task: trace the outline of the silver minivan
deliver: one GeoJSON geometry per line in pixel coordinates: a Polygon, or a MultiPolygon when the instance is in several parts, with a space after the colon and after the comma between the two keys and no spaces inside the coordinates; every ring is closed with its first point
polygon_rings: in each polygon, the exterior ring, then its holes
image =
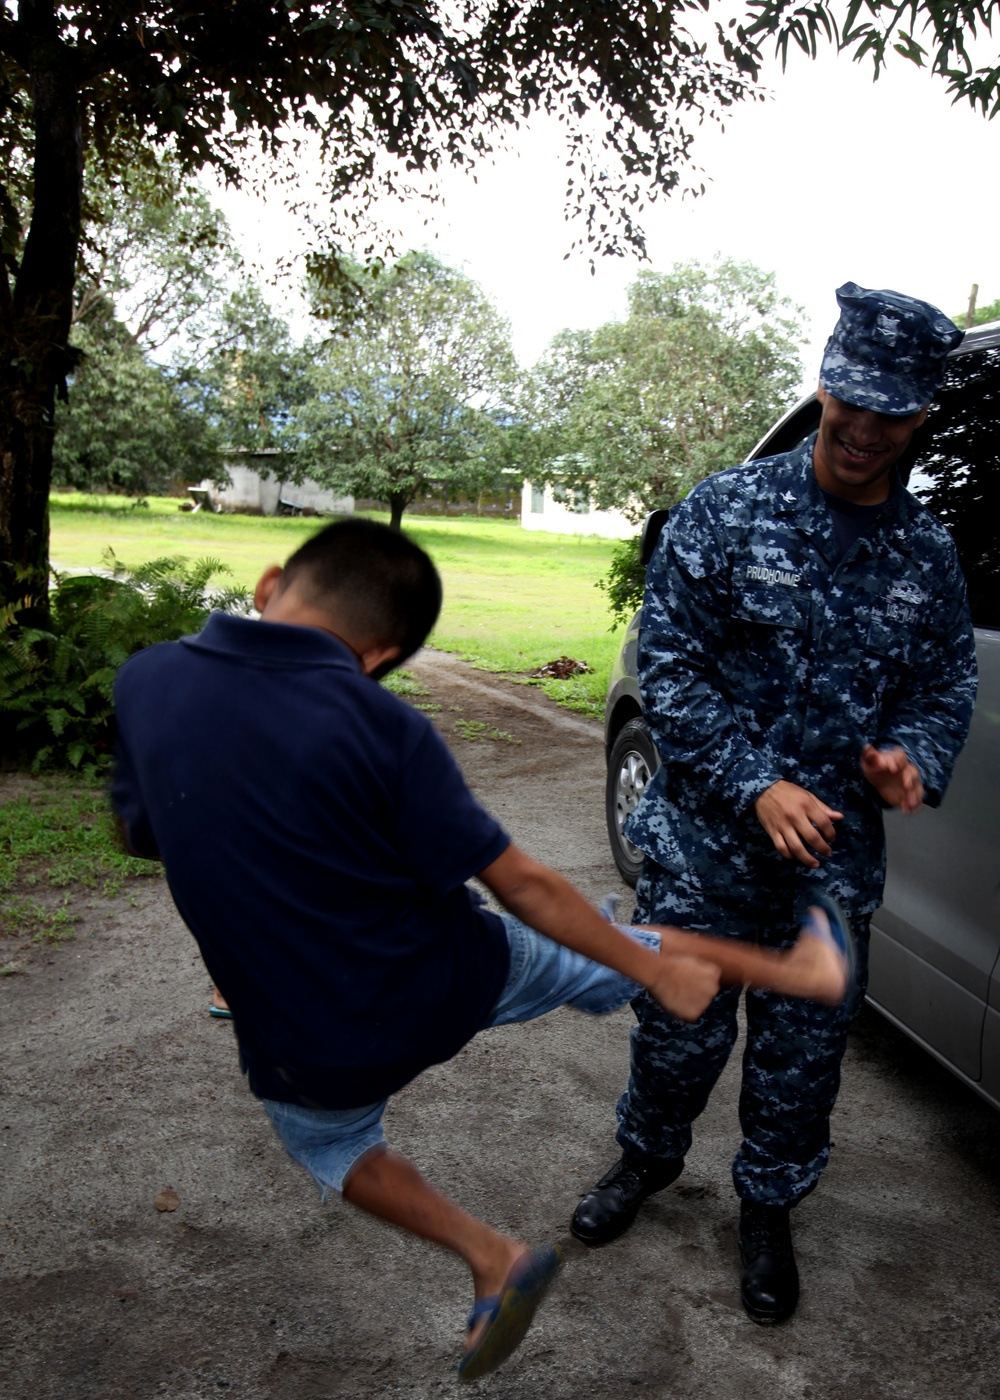
{"type": "MultiPolygon", "coordinates": [[[[884,902],[872,920],[869,1001],[996,1107],[1000,1108],[1000,322],[971,330],[950,360],[943,389],[899,466],[910,490],[928,505],[953,533],[969,588],[980,672],[979,693],[969,738],[941,807],[908,817],[887,813],[888,873],[884,902]]],[[[634,885],[643,857],[623,836],[622,827],[659,761],[643,721],[636,672],[638,613],[627,631],[617,659],[606,706],[607,818],[612,851],[623,878],[634,885]]],[[[811,396],[786,415],[751,453],[751,460],[788,450],[817,427],[820,405],[811,396]]],[[[656,512],[648,519],[643,541],[643,560],[650,558],[667,512],[656,512]]]]}

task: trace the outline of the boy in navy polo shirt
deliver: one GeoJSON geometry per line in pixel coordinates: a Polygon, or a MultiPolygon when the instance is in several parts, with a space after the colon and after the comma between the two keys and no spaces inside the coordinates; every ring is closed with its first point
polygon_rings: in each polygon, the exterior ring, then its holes
{"type": "Polygon", "coordinates": [[[233,1014],[243,1068],[290,1155],[310,1171],[322,1191],[339,1190],[352,1204],[458,1253],[472,1270],[475,1300],[459,1374],[470,1381],[499,1365],[521,1341],[561,1261],[557,1246],[534,1249],[474,1219],[433,1189],[404,1158],[387,1150],[381,1122],[387,1099],[429,1065],[447,1060],[485,1026],[526,1020],[566,1003],[597,1014],[622,1006],[644,986],[675,1016],[694,1021],[724,980],[837,1002],[845,994],[850,948],[834,908],[814,908],[811,929],[790,952],[777,953],[670,929],[620,929],[607,922],[560,876],[525,855],[473,798],[446,746],[426,717],[373,682],[418,650],[435,623],[441,602],[440,580],[429,557],[402,534],[356,518],[329,526],[260,578],[254,598],[262,621],[216,613],[199,635],[152,647],[126,662],[115,686],[120,742],[112,796],[131,850],[163,861],[172,896],[233,1014]],[[477,875],[511,914],[491,914],[466,886],[477,875]]]}

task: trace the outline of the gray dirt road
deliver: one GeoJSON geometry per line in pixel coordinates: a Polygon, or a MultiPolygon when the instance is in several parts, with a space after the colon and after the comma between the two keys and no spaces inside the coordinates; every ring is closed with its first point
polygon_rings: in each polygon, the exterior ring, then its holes
{"type": "MultiPolygon", "coordinates": [[[[208,983],[160,881],[115,904],[91,907],[74,942],[33,957],[25,974],[0,980],[0,1395],[11,1400],[189,1400],[225,1394],[243,1400],[323,1400],[327,1397],[446,1397],[470,1392],[454,1378],[468,1293],[461,1266],[337,1203],[321,1208],[306,1177],[287,1160],[238,1074],[230,1029],[207,1018],[208,983]],[[161,1215],[153,1200],[167,1186],[179,1193],[179,1209],[161,1215]]],[[[517,1358],[478,1387],[482,1395],[566,1400],[643,1395],[711,1400],[900,1400],[1000,1396],[1000,1119],[869,1012],[854,1035],[835,1124],[836,1154],[823,1185],[795,1217],[804,1296],[796,1318],[780,1330],[756,1328],[738,1307],[734,1201],[727,1166],[737,1138],[736,1067],[732,1064],[700,1124],[684,1176],[646,1208],[630,1235],[601,1252],[569,1244],[566,1272],[517,1358]]],[[[491,1031],[397,1097],[386,1120],[392,1142],[470,1209],[534,1241],[563,1236],[577,1195],[612,1161],[612,1108],[627,1071],[628,1010],[599,1022],[564,1011],[528,1027],[491,1031]]],[[[603,754],[599,726],[563,714],[537,694],[473,673],[450,658],[425,655],[415,667],[442,709],[435,715],[479,793],[529,851],[561,868],[592,897],[620,890],[603,833],[603,754]],[[517,739],[463,740],[457,720],[480,721],[517,739]]]]}

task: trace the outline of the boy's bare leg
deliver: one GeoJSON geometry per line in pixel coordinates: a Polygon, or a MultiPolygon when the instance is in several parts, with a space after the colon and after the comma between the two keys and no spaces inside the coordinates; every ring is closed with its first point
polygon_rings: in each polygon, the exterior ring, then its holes
{"type": "MultiPolygon", "coordinates": [[[[805,926],[793,948],[785,950],[765,949],[735,940],[687,932],[673,927],[652,925],[661,935],[661,955],[699,956],[718,968],[722,983],[774,991],[779,994],[806,998],[830,1004],[840,1004],[848,989],[848,963],[834,945],[805,926]]],[[[824,921],[827,917],[821,908],[813,907],[810,914],[824,921]]]]}
{"type": "MultiPolygon", "coordinates": [[[[528,1245],[495,1230],[465,1212],[429,1184],[405,1158],[386,1149],[378,1147],[360,1159],[345,1179],[342,1196],[354,1206],[459,1255],[472,1271],[475,1299],[499,1293],[515,1262],[528,1252],[528,1245]]],[[[484,1317],[467,1336],[466,1350],[472,1348],[486,1322],[484,1317]]]]}

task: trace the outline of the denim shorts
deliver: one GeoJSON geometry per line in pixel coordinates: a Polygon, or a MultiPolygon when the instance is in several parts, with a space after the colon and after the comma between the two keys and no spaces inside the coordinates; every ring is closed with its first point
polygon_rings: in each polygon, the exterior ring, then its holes
{"type": "MultiPolygon", "coordinates": [[[[605,1014],[626,1005],[641,989],[639,985],[608,968],[545,937],[507,913],[503,917],[510,951],[509,975],[487,1026],[499,1026],[531,1020],[565,1004],[592,1014],[605,1014]]],[[[348,1172],[368,1151],[385,1144],[382,1118],[388,1099],[359,1108],[339,1110],[314,1110],[265,1098],[263,1105],[288,1154],[312,1175],[325,1201],[330,1190],[340,1192],[348,1172]]],[[[659,935],[649,929],[618,926],[620,930],[651,949],[659,949],[659,935]]]]}

